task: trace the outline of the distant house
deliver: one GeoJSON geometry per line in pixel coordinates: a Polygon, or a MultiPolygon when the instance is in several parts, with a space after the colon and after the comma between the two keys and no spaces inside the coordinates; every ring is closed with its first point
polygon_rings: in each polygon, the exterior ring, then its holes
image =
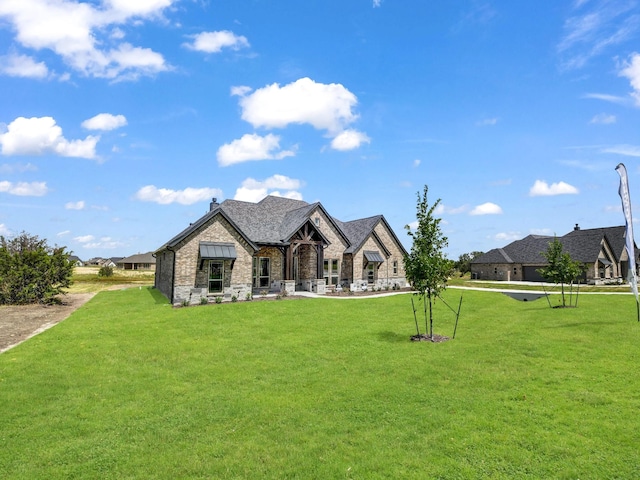
{"type": "Polygon", "coordinates": [[[325,293],[327,287],[332,288],[363,286],[367,288],[405,287],[406,281],[402,260],[405,250],[382,215],[346,222],[340,221],[329,214],[320,202],[312,203],[272,196],[268,196],[258,203],[227,200],[220,204],[214,199],[208,213],[167,242],[155,252],[157,263],[155,286],[174,303],[186,301],[197,302],[202,298],[221,295],[243,299],[255,291],[285,291],[289,293],[304,290],[325,293]]]}
{"type": "Polygon", "coordinates": [[[116,264],[117,268],[128,270],[138,270],[155,271],[156,267],[156,259],[153,254],[153,252],[148,252],[143,254],[137,254],[127,257],[119,259],[116,264]]]}
{"type": "MultiPolygon", "coordinates": [[[[628,257],[625,245],[625,227],[621,226],[587,229],[583,230],[576,224],[574,230],[563,236],[557,238],[563,247],[563,251],[568,253],[574,261],[580,262],[586,267],[582,280],[591,283],[625,282],[628,271],[628,257]]],[[[522,239],[515,241],[504,247],[491,250],[471,261],[471,278],[482,280],[517,281],[545,281],[536,270],[548,265],[544,254],[555,237],[551,236],[530,235],[522,239]]]]}
{"type": "Polygon", "coordinates": [[[74,266],[80,267],[84,266],[84,262],[78,257],[74,255],[70,255],[68,258],[68,260],[69,262],[74,264],[74,266]]]}

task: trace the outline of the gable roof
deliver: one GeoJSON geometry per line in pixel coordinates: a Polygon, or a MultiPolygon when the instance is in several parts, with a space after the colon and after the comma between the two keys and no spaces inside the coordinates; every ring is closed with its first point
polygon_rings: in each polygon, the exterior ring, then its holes
{"type": "MultiPolygon", "coordinates": [[[[564,251],[570,255],[573,260],[585,263],[597,261],[602,248],[603,241],[607,243],[613,252],[616,262],[620,259],[625,247],[625,236],[626,228],[622,226],[588,229],[576,229],[561,237],[557,237],[563,247],[564,251]]],[[[547,251],[549,245],[555,237],[530,235],[522,239],[515,241],[504,247],[491,250],[475,259],[470,263],[477,264],[501,263],[546,264],[548,260],[541,254],[547,251]]]]}
{"type": "Polygon", "coordinates": [[[175,246],[199,228],[204,225],[217,215],[222,215],[243,237],[251,246],[258,250],[258,245],[287,245],[293,235],[303,227],[306,222],[311,221],[311,214],[318,209],[321,210],[340,236],[344,239],[347,246],[345,253],[352,253],[360,248],[371,234],[375,235],[374,228],[382,221],[403,252],[404,248],[382,215],[375,216],[348,222],[342,222],[329,215],[321,203],[317,202],[310,204],[301,200],[297,200],[273,196],[268,196],[256,203],[228,199],[220,204],[213,204],[210,211],[170,240],[157,251],[175,246]]]}
{"type": "Polygon", "coordinates": [[[156,264],[156,258],[154,257],[152,252],[148,252],[143,254],[135,254],[131,256],[124,258],[120,259],[117,263],[121,264],[126,263],[135,263],[156,264]]]}

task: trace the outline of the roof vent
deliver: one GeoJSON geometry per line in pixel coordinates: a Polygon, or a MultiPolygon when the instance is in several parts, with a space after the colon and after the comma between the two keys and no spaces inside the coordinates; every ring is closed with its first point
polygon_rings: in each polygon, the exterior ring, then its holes
{"type": "Polygon", "coordinates": [[[217,202],[217,198],[213,197],[215,198],[212,198],[212,202],[210,204],[210,211],[212,211],[220,205],[217,202]]]}
{"type": "Polygon", "coordinates": [[[580,229],[579,223],[578,225],[576,222],[574,229],[574,231],[579,231],[580,229]]]}

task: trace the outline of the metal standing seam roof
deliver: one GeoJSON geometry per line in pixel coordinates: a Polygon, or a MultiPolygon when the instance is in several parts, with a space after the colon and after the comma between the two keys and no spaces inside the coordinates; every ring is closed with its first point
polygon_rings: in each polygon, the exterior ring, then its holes
{"type": "Polygon", "coordinates": [[[380,262],[380,263],[384,262],[384,260],[380,253],[376,251],[365,251],[363,252],[365,257],[368,262],[380,262]]]}
{"type": "Polygon", "coordinates": [[[236,259],[237,255],[235,247],[233,244],[212,242],[200,242],[200,257],[204,259],[236,259]]]}

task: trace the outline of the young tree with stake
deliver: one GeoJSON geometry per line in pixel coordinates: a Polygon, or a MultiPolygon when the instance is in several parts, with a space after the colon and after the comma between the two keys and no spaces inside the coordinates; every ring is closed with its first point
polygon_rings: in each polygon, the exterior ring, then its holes
{"type": "Polygon", "coordinates": [[[434,217],[434,212],[440,202],[440,198],[430,207],[427,200],[428,188],[425,184],[422,196],[418,191],[417,213],[417,226],[414,232],[409,225],[404,226],[413,241],[411,252],[404,257],[404,266],[407,279],[423,300],[424,307],[425,325],[429,336],[433,341],[433,316],[432,309],[433,303],[440,292],[446,288],[446,283],[452,271],[452,262],[446,258],[443,249],[448,246],[448,239],[443,234],[440,228],[441,219],[434,217]],[[428,324],[426,315],[427,306],[429,311],[428,324]]]}

